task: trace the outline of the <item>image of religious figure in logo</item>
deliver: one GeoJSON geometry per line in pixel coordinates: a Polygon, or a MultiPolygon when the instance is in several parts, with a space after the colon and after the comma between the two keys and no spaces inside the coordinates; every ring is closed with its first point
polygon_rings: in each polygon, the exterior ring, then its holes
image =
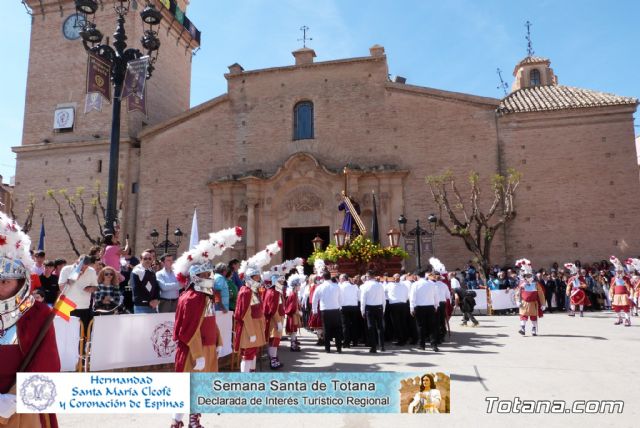
{"type": "Polygon", "coordinates": [[[155,328],[151,337],[151,341],[156,354],[159,358],[172,357],[175,353],[176,347],[176,343],[173,339],[174,321],[167,321],[157,325],[155,328]]]}
{"type": "Polygon", "coordinates": [[[43,412],[54,404],[56,396],[56,386],[52,379],[43,375],[32,375],[22,385],[20,389],[20,398],[26,407],[35,412],[43,412]]]}
{"type": "Polygon", "coordinates": [[[401,404],[401,413],[450,413],[450,378],[447,374],[440,373],[428,373],[412,378],[403,379],[400,386],[401,404]]]}

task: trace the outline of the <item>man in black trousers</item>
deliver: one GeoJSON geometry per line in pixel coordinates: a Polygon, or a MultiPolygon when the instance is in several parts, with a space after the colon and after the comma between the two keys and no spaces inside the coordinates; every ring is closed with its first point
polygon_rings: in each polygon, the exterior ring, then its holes
{"type": "Polygon", "coordinates": [[[324,336],[324,345],[326,353],[330,353],[331,338],[335,339],[335,343],[338,353],[342,353],[342,344],[343,336],[341,320],[341,305],[340,288],[337,282],[336,278],[331,278],[331,273],[324,271],[323,276],[324,282],[315,290],[312,305],[313,310],[316,311],[319,303],[319,308],[321,313],[324,336]]]}
{"type": "Polygon", "coordinates": [[[406,344],[409,331],[409,306],[408,302],[409,296],[409,288],[404,281],[400,281],[400,274],[394,274],[392,282],[388,282],[385,286],[388,299],[387,313],[389,311],[394,335],[396,341],[394,344],[398,346],[403,346],[406,344]]]}
{"type": "Polygon", "coordinates": [[[373,271],[368,271],[365,282],[361,287],[361,312],[366,321],[368,333],[368,345],[371,347],[369,352],[373,353],[377,352],[377,346],[380,346],[381,351],[385,351],[384,340],[384,311],[386,303],[384,287],[381,283],[376,280],[375,275],[373,271]]]}
{"type": "Polygon", "coordinates": [[[437,344],[438,340],[438,327],[436,315],[436,311],[439,301],[436,282],[425,280],[425,269],[417,272],[418,279],[412,284],[409,295],[409,302],[411,314],[415,317],[418,328],[420,349],[425,350],[427,337],[429,337],[431,346],[434,352],[439,352],[437,344]]]}

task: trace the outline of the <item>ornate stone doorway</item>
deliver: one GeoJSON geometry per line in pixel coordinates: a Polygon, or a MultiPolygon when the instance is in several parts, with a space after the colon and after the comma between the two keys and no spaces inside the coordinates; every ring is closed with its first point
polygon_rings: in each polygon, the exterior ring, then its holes
{"type": "MultiPolygon", "coordinates": [[[[283,249],[282,247],[283,260],[289,260],[298,257],[302,257],[306,260],[313,252],[313,245],[311,241],[317,236],[323,239],[325,247],[330,241],[330,226],[323,226],[321,227],[305,227],[283,228],[282,233],[283,249]]],[[[312,273],[313,267],[305,264],[305,273],[308,274],[312,273]]]]}

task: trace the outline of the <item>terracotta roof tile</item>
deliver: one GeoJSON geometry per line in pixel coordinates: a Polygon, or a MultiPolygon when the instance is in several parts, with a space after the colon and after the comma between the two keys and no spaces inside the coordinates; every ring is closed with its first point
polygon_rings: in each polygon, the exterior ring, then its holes
{"type": "Polygon", "coordinates": [[[566,86],[558,85],[550,85],[548,86],[538,86],[520,89],[510,94],[502,100],[497,110],[501,114],[569,109],[619,105],[638,104],[638,98],[620,96],[613,94],[566,86]]]}

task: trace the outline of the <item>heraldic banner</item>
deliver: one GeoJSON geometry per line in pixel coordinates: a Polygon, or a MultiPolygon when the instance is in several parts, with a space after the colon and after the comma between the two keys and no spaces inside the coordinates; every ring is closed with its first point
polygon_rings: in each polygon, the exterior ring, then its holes
{"type": "Polygon", "coordinates": [[[87,77],[87,87],[86,94],[98,93],[104,97],[107,101],[111,102],[111,88],[110,77],[111,63],[89,52],[88,58],[87,77]]]}

